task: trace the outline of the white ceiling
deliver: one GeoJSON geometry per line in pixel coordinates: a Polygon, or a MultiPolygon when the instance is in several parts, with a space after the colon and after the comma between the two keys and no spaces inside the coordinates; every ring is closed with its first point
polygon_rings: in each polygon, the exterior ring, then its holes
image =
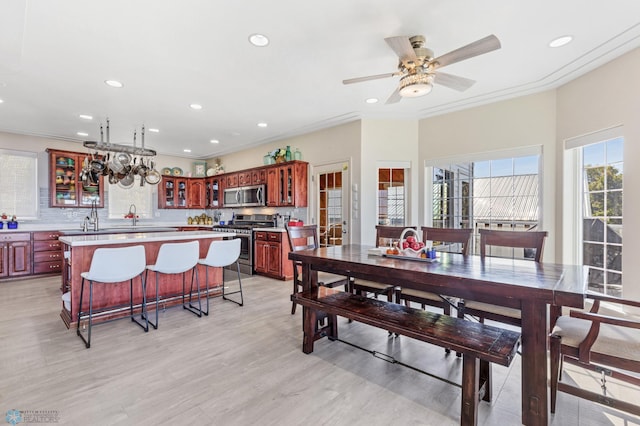
{"type": "Polygon", "coordinates": [[[556,87],[640,45],[640,2],[636,0],[597,1],[593,0],[542,0],[525,2],[509,0],[329,0],[313,2],[294,0],[246,0],[242,1],[200,0],[0,0],[0,125],[0,131],[34,135],[74,141],[99,140],[99,127],[108,117],[111,122],[111,142],[132,144],[134,129],[158,128],[160,133],[146,133],[146,145],[163,154],[195,158],[212,157],[361,118],[417,119],[556,87]],[[436,57],[493,33],[501,40],[502,49],[445,67],[442,71],[478,81],[463,94],[437,84],[430,94],[388,106],[384,102],[397,86],[398,77],[343,86],[342,79],[396,71],[397,57],[384,41],[384,37],[423,34],[436,57]],[[271,39],[268,47],[256,48],[247,41],[251,33],[263,33],[271,39]],[[574,41],[565,47],[552,49],[547,46],[552,39],[565,34],[574,35],[574,41]],[[108,78],[124,82],[124,88],[116,89],[103,84],[108,78]],[[195,112],[188,105],[198,102],[204,109],[195,112]],[[364,103],[371,96],[381,99],[377,104],[364,103]],[[93,115],[93,121],[79,119],[79,114],[93,115]],[[258,122],[268,122],[266,129],[257,127],[258,122]],[[78,130],[89,133],[88,137],[77,136],[78,130]]]}

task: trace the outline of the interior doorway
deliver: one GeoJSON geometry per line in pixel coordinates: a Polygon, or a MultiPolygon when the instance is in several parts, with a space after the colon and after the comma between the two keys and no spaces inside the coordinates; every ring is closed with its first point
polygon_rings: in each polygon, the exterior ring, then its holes
{"type": "Polygon", "coordinates": [[[350,243],[349,200],[349,180],[348,167],[344,162],[314,167],[314,185],[316,197],[315,217],[319,226],[319,243],[321,247],[342,245],[350,243]]]}

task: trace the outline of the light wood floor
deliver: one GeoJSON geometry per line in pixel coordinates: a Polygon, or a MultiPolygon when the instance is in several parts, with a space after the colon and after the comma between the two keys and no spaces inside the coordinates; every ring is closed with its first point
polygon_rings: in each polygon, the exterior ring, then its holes
{"type": "MultiPolygon", "coordinates": [[[[459,423],[460,389],[405,367],[387,362],[342,342],[318,341],[314,353],[307,356],[301,352],[301,308],[294,316],[290,315],[290,283],[258,277],[243,280],[245,291],[245,307],[218,299],[212,299],[212,315],[200,319],[181,309],[171,309],[161,314],[159,328],[146,333],[126,319],[93,328],[92,347],[86,350],[74,331],[67,330],[59,317],[60,306],[59,278],[44,278],[0,283],[0,413],[3,417],[7,410],[56,410],[61,424],[82,425],[334,425],[455,425],[459,423]]],[[[340,338],[360,346],[391,355],[404,363],[454,381],[460,381],[461,363],[455,356],[445,356],[444,350],[404,337],[389,339],[385,331],[340,319],[340,338]]],[[[480,403],[480,425],[520,425],[520,362],[518,357],[510,368],[494,366],[494,404],[480,403]]],[[[553,425],[640,425],[638,418],[561,393],[558,400],[558,413],[551,417],[553,425]]],[[[615,390],[637,401],[640,394],[636,390],[623,387],[615,390]]],[[[590,382],[593,378],[582,373],[572,373],[569,379],[590,382]]]]}

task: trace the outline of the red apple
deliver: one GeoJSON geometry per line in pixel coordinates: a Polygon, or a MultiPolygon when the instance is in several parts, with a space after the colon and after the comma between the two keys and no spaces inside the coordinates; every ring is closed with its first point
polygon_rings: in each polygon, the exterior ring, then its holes
{"type": "Polygon", "coordinates": [[[407,236],[409,237],[406,237],[406,241],[409,243],[413,243],[417,241],[416,240],[415,237],[411,236],[407,236]]]}
{"type": "Polygon", "coordinates": [[[416,251],[420,249],[420,247],[418,243],[416,242],[412,242],[410,246],[413,250],[417,250],[416,251]]]}
{"type": "Polygon", "coordinates": [[[409,247],[410,245],[407,241],[403,241],[402,244],[402,249],[405,249],[409,247]]]}

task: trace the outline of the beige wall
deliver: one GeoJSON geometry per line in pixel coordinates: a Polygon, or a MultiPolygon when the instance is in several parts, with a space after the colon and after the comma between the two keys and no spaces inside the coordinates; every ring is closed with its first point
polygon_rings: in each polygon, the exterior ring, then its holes
{"type": "MultiPolygon", "coordinates": [[[[637,213],[640,209],[640,199],[637,195],[640,188],[640,128],[640,87],[637,77],[640,72],[640,48],[625,55],[557,89],[557,135],[558,145],[556,153],[561,169],[564,140],[619,125],[624,126],[624,195],[623,204],[624,226],[623,285],[625,297],[640,300],[640,287],[634,278],[640,276],[640,263],[634,261],[634,255],[640,252],[640,217],[637,213]]],[[[556,199],[557,205],[561,206],[561,189],[557,188],[560,194],[556,199]]],[[[559,208],[557,221],[561,220],[562,212],[559,208]]],[[[558,185],[562,184],[559,178],[558,185]]]]}
{"type": "MultiPolygon", "coordinates": [[[[548,261],[556,260],[555,243],[558,233],[555,211],[556,201],[556,139],[555,135],[556,119],[556,99],[555,90],[500,102],[466,110],[421,120],[419,126],[419,160],[421,165],[428,161],[459,156],[470,156],[476,153],[506,150],[522,147],[541,146],[543,155],[542,220],[542,229],[549,231],[549,237],[545,245],[544,259],[548,261]]],[[[424,185],[421,185],[420,198],[420,224],[426,224],[424,185]]],[[[424,182],[424,167],[420,167],[420,182],[424,182]]]]}

